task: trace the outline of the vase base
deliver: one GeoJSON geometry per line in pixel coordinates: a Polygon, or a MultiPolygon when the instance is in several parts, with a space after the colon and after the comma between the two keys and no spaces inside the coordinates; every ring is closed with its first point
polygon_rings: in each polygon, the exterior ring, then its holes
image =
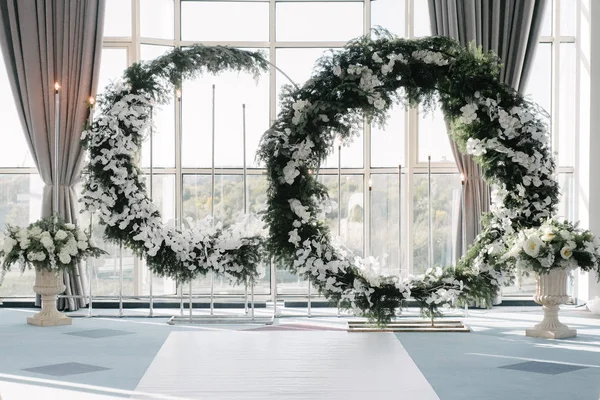
{"type": "Polygon", "coordinates": [[[59,326],[68,325],[72,325],[72,318],[65,316],[53,318],[38,318],[34,317],[27,317],[27,323],[33,325],[44,327],[59,326]]]}
{"type": "Polygon", "coordinates": [[[526,336],[531,337],[545,338],[552,339],[557,339],[568,338],[577,336],[577,331],[574,329],[549,330],[538,329],[532,328],[528,328],[530,329],[526,329],[526,336]]]}

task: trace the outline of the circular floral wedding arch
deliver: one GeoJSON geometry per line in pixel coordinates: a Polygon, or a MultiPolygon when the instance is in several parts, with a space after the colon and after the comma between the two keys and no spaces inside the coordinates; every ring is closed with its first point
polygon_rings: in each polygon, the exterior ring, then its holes
{"type": "Polygon", "coordinates": [[[325,55],[320,59],[313,75],[301,88],[290,88],[282,97],[282,110],[275,122],[262,138],[259,156],[266,164],[269,182],[268,205],[263,218],[270,232],[264,244],[258,225],[245,222],[226,228],[204,221],[187,230],[163,227],[157,210],[148,197],[135,162],[154,102],[163,102],[183,78],[230,69],[257,74],[269,65],[259,54],[223,47],[194,46],[186,49],[177,49],[149,63],[132,65],[125,73],[125,84],[111,86],[101,100],[101,114],[83,134],[83,141],[91,155],[83,198],[86,208],[98,212],[108,239],[121,242],[145,257],[153,272],[185,281],[211,269],[238,282],[256,276],[256,266],[266,254],[280,261],[294,272],[309,278],[326,297],[381,323],[389,321],[406,298],[414,298],[428,313],[435,313],[438,306],[460,299],[490,300],[511,277],[514,268],[505,261],[507,237],[520,229],[539,225],[554,213],[559,197],[543,111],[498,80],[500,66],[498,58],[474,48],[467,49],[452,39],[438,37],[410,40],[400,39],[381,33],[374,39],[365,37],[352,41],[342,50],[325,55]],[[483,168],[486,180],[495,187],[495,206],[484,219],[483,231],[456,267],[429,269],[426,274],[401,281],[396,277],[381,276],[373,270],[372,260],[353,256],[350,251],[332,242],[330,233],[322,218],[327,191],[310,171],[317,171],[331,150],[337,136],[347,140],[359,132],[363,121],[384,123],[389,106],[398,102],[408,106],[421,103],[427,108],[439,103],[452,126],[452,135],[463,151],[471,154],[483,168]]]}

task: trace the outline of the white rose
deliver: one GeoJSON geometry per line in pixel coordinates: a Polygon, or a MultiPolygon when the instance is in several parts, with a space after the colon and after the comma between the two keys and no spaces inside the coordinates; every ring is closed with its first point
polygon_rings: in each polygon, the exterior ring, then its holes
{"type": "Polygon", "coordinates": [[[566,240],[570,240],[573,239],[573,235],[568,231],[566,230],[562,230],[559,232],[562,238],[566,240]]]}
{"type": "Polygon", "coordinates": [[[90,237],[88,241],[89,246],[92,247],[96,247],[96,244],[93,238],[90,237]]]}
{"type": "Polygon", "coordinates": [[[30,243],[29,238],[20,238],[19,242],[21,250],[22,249],[27,249],[29,247],[30,243]]]}
{"type": "Polygon", "coordinates": [[[534,258],[537,258],[539,254],[540,249],[542,245],[542,242],[540,238],[534,235],[533,235],[526,239],[523,245],[523,249],[525,253],[534,258]]]}
{"type": "Polygon", "coordinates": [[[67,230],[71,230],[75,229],[75,225],[72,223],[67,223],[66,222],[65,227],[67,230]]]}
{"type": "Polygon", "coordinates": [[[86,235],[83,231],[79,230],[76,231],[76,236],[78,241],[83,241],[87,240],[87,236],[86,235]]]}
{"type": "Polygon", "coordinates": [[[541,237],[542,240],[546,242],[548,242],[552,240],[555,236],[554,233],[548,232],[549,233],[544,233],[541,237]]]}
{"type": "Polygon", "coordinates": [[[63,240],[67,238],[68,234],[66,232],[62,230],[58,230],[55,235],[55,239],[58,240],[63,240]]]}
{"type": "Polygon", "coordinates": [[[59,259],[61,263],[66,264],[70,264],[71,260],[71,256],[68,253],[64,252],[61,251],[59,254],[59,259]]]}
{"type": "Polygon", "coordinates": [[[339,65],[335,65],[337,66],[334,66],[333,71],[334,75],[336,76],[340,76],[342,72],[341,67],[339,65]]]}
{"type": "Polygon", "coordinates": [[[88,243],[85,241],[80,241],[77,243],[77,247],[82,250],[86,250],[88,247],[88,243]]]}
{"type": "Polygon", "coordinates": [[[563,259],[568,260],[572,255],[573,254],[572,249],[566,246],[562,248],[560,252],[561,256],[563,259]]]}
{"type": "Polygon", "coordinates": [[[47,236],[42,235],[41,239],[40,240],[41,243],[46,249],[51,250],[54,248],[54,243],[52,239],[49,235],[47,236]]]}
{"type": "Polygon", "coordinates": [[[36,226],[31,229],[30,228],[29,235],[33,237],[37,237],[42,234],[42,229],[36,226]]]}
{"type": "Polygon", "coordinates": [[[17,244],[17,241],[10,237],[6,237],[4,240],[3,247],[3,251],[7,254],[11,252],[16,244],[17,244]]]}

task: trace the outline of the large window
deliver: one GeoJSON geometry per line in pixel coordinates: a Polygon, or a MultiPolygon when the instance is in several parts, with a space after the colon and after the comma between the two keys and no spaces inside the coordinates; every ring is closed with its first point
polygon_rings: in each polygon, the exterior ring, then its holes
{"type": "MultiPolygon", "coordinates": [[[[279,112],[278,98],[284,84],[301,84],[310,77],[314,63],[323,52],[342,47],[347,40],[365,33],[379,25],[404,38],[430,35],[428,2],[424,0],[331,0],[327,1],[285,0],[108,0],[99,92],[133,62],[153,59],[174,47],[198,43],[261,50],[274,66],[258,82],[245,74],[225,73],[184,82],[180,98],[174,92],[170,103],[154,111],[153,198],[161,210],[165,223],[178,224],[187,218],[200,219],[213,212],[217,219],[227,224],[243,211],[243,161],[246,154],[248,209],[257,212],[265,205],[267,183],[262,167],[254,157],[261,136],[279,112]],[[242,106],[246,111],[246,148],[242,144],[242,106]],[[213,145],[211,116],[213,94],[215,98],[215,136],[213,145]],[[213,162],[215,167],[214,186],[211,174],[213,162]]],[[[356,254],[378,257],[386,274],[420,274],[431,265],[451,266],[455,257],[461,183],[440,111],[397,108],[392,109],[386,126],[365,126],[361,134],[339,151],[337,146],[321,168],[319,178],[328,188],[335,205],[327,216],[332,235],[339,236],[356,254]]],[[[553,0],[547,9],[527,93],[550,114],[554,149],[558,151],[559,177],[563,193],[560,213],[572,219],[573,205],[575,86],[575,0],[553,0]]],[[[33,166],[9,92],[0,95],[0,105],[10,113],[0,135],[10,135],[12,146],[0,160],[2,189],[7,192],[0,199],[0,220],[26,216],[16,209],[29,209],[29,221],[38,217],[41,184],[33,166]]],[[[119,281],[118,248],[107,248],[111,255],[93,262],[95,295],[116,295],[119,281]]],[[[142,261],[123,251],[125,294],[137,296],[148,295],[150,275],[142,261]]],[[[281,269],[277,273],[277,289],[279,294],[306,295],[307,282],[281,269]]],[[[189,291],[166,279],[153,277],[153,293],[169,295],[189,291]]],[[[30,286],[11,281],[13,285],[0,287],[0,296],[31,295],[30,286]]],[[[216,294],[243,294],[244,287],[232,287],[218,278],[214,280],[216,294]]],[[[262,295],[273,293],[268,265],[255,293],[262,295]]],[[[208,294],[211,278],[207,276],[191,285],[196,294],[208,294]]],[[[141,164],[146,173],[150,172],[149,145],[142,150],[141,164]]],[[[525,293],[531,286],[510,289],[506,293],[525,293]]],[[[0,82],[9,82],[1,69],[0,82]]],[[[101,238],[101,228],[95,225],[95,234],[101,238]]]]}

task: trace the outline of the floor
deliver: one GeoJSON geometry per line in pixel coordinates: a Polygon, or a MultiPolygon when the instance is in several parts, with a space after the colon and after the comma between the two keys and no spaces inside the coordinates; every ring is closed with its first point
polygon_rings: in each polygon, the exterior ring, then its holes
{"type": "MultiPolygon", "coordinates": [[[[578,337],[564,340],[547,340],[524,337],[524,330],[542,318],[539,307],[499,307],[492,310],[470,310],[466,318],[461,310],[449,311],[472,328],[471,333],[349,333],[345,331],[347,316],[338,317],[333,309],[313,309],[310,319],[302,309],[281,309],[272,326],[244,324],[232,325],[208,324],[188,326],[167,324],[168,316],[179,315],[180,310],[156,310],[160,317],[146,318],[147,310],[125,310],[126,318],[111,317],[117,310],[97,310],[107,316],[73,318],[73,326],[43,328],[27,325],[24,320],[35,311],[26,309],[0,309],[0,393],[2,400],[25,399],[76,399],[80,400],[121,399],[356,399],[565,399],[600,399],[600,318],[580,308],[563,307],[561,320],[578,330],[578,337]]],[[[272,310],[256,310],[258,316],[267,317],[272,310]]],[[[239,314],[241,310],[218,310],[219,313],[239,314]]],[[[418,316],[415,309],[404,313],[407,318],[418,316]]]]}

